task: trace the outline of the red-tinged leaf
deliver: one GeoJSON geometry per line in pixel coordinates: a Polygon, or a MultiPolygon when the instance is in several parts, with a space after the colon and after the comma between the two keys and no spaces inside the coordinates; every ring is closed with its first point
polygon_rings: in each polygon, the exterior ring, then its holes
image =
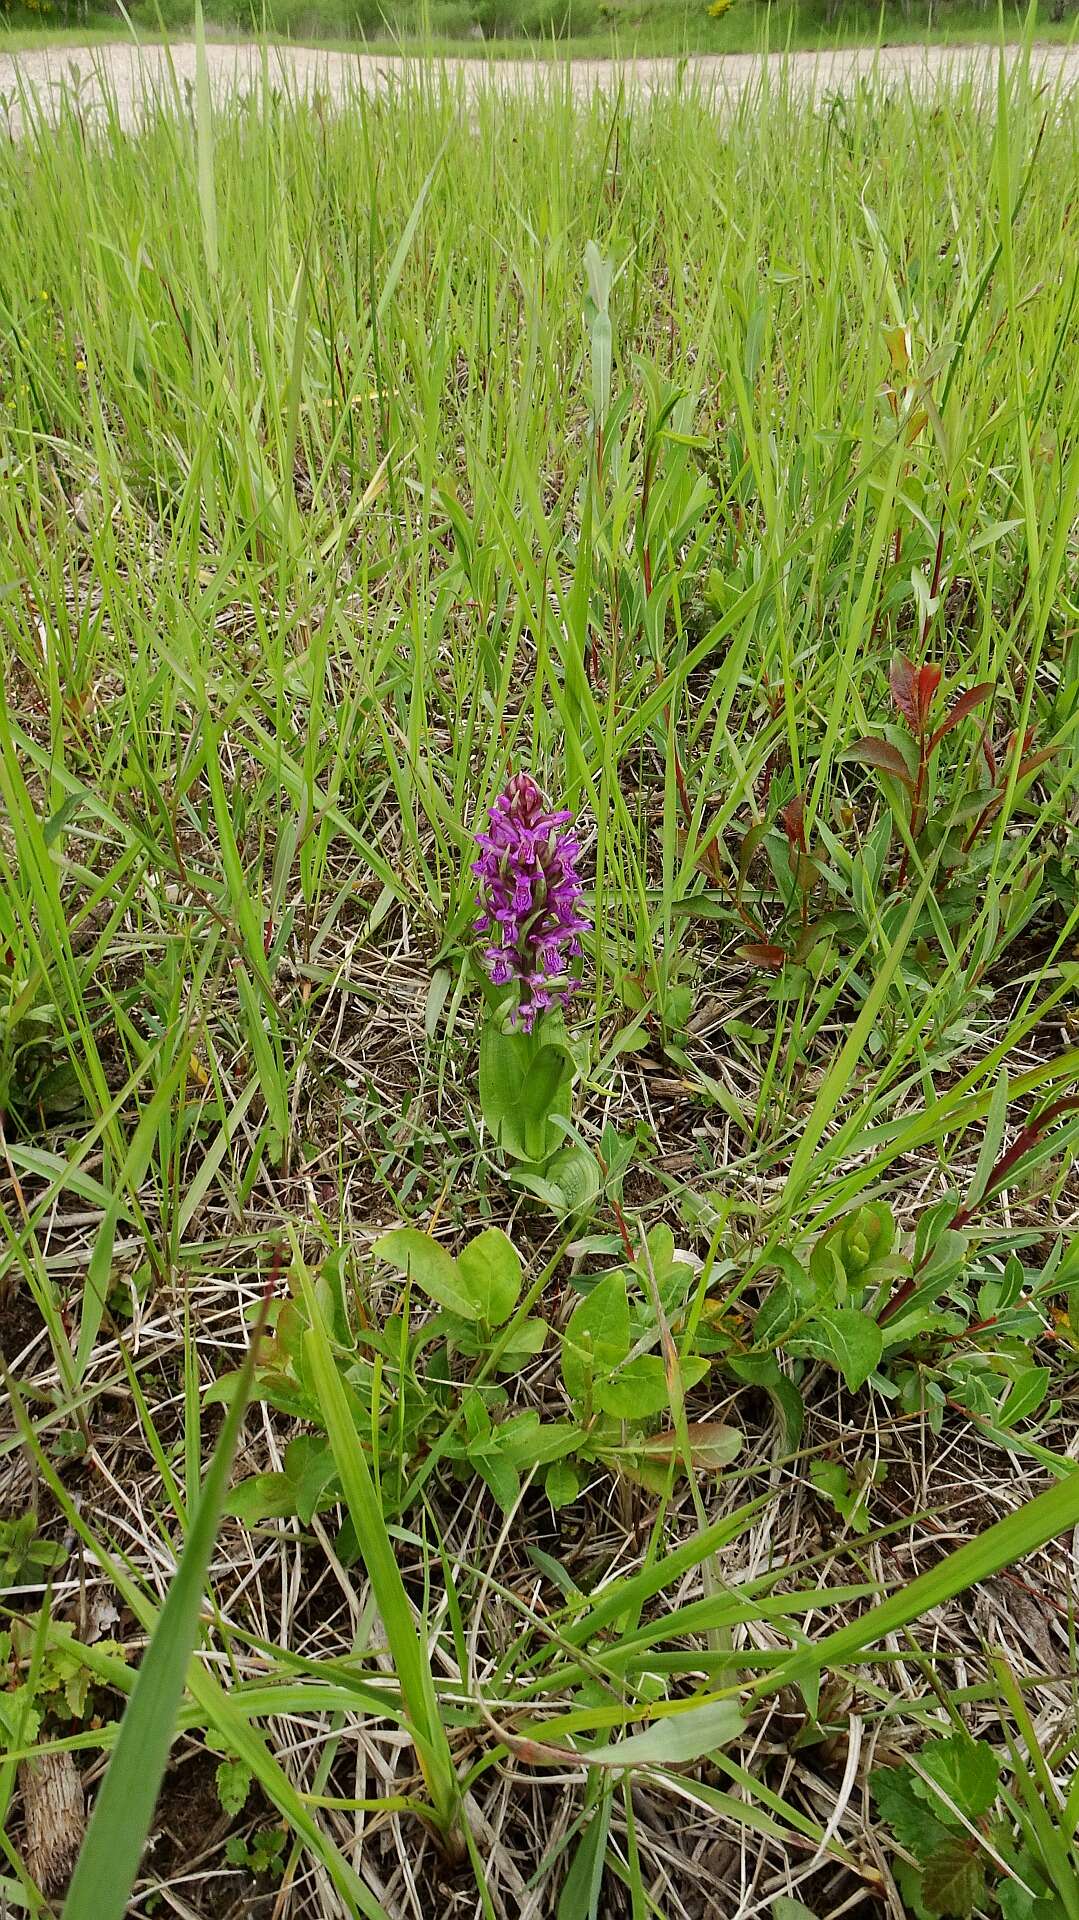
{"type": "Polygon", "coordinates": [[[779,813],[779,821],[786,835],[792,854],[796,851],[805,854],[806,850],[805,829],[805,800],[803,795],[796,795],[779,813]]]}
{"type": "Polygon", "coordinates": [[[917,731],[921,734],[926,733],[933,703],[942,675],[942,668],[925,664],[918,670],[916,695],[917,705],[917,731]]]}
{"type": "Polygon", "coordinates": [[[781,971],[787,959],[787,954],[782,947],[766,943],[747,943],[736,949],[737,955],[755,965],[775,971],[781,971]]]}
{"type": "MultiPolygon", "coordinates": [[[[1022,746],[1019,750],[1020,759],[1025,758],[1029,753],[1033,745],[1035,734],[1034,727],[1029,727],[1024,734],[1022,746]]],[[[1003,758],[1010,759],[1016,750],[1018,736],[1017,731],[1013,731],[1009,737],[1003,758]]]]}
{"type": "Polygon", "coordinates": [[[968,1916],[984,1902],[986,1887],[986,1876],[976,1836],[950,1835],[941,1845],[930,1854],[925,1864],[922,1886],[929,1910],[934,1913],[968,1916]]]}
{"type": "MultiPolygon", "coordinates": [[[[729,1464],[740,1451],[743,1436],[740,1430],[720,1422],[689,1422],[685,1431],[693,1464],[699,1468],[717,1470],[729,1464]]],[[[661,1462],[682,1456],[683,1439],[678,1433],[660,1433],[642,1442],[639,1451],[644,1457],[661,1462]]]]}
{"type": "Polygon", "coordinates": [[[1017,774],[1017,779],[1024,779],[1055,756],[1059,749],[1059,743],[1042,748],[1036,752],[1025,757],[1020,763],[1017,774]]]}
{"type": "Polygon", "coordinates": [[[739,856],[738,878],[735,896],[736,901],[740,901],[753,857],[767,836],[768,829],[766,821],[761,820],[756,822],[749,828],[742,841],[739,856]]]}
{"type": "Polygon", "coordinates": [[[759,808],[763,811],[767,804],[771,786],[775,775],[787,750],[784,746],[777,746],[770,754],[756,782],[755,797],[759,808]]]}
{"type": "Polygon", "coordinates": [[[896,654],[892,659],[889,677],[890,688],[894,704],[913,732],[917,733],[919,729],[917,687],[917,671],[913,664],[901,654],[896,654]]]}
{"type": "Polygon", "coordinates": [[[964,693],[957,699],[931,737],[929,744],[929,752],[933,751],[944,736],[987,699],[991,696],[996,685],[992,681],[978,684],[964,693]]]}
{"type": "Polygon", "coordinates": [[[800,932],[791,954],[791,959],[798,965],[804,965],[817,942],[829,936],[839,922],[840,916],[836,914],[825,913],[818,920],[808,923],[800,932]]]}
{"type": "Polygon", "coordinates": [[[992,784],[996,785],[998,774],[997,760],[988,730],[983,724],[981,730],[981,747],[992,784]]]}
{"type": "Polygon", "coordinates": [[[898,748],[884,740],[869,736],[861,739],[843,753],[843,760],[867,766],[898,779],[911,789],[914,783],[910,770],[898,748]]]}

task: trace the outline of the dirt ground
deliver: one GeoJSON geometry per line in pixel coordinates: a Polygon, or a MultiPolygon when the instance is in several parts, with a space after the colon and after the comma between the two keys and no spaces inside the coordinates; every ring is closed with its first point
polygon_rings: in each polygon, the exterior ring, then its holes
{"type": "MultiPolygon", "coordinates": [[[[195,48],[192,42],[138,49],[124,44],[81,48],[67,44],[0,56],[0,93],[14,108],[21,88],[29,88],[47,103],[64,83],[76,80],[84,105],[99,103],[105,89],[113,90],[122,120],[129,125],[137,118],[139,104],[155,94],[186,104],[195,80],[195,48]]],[[[963,78],[972,75],[988,88],[994,83],[996,50],[985,45],[951,49],[910,46],[787,55],[794,85],[819,94],[851,86],[859,77],[877,72],[886,83],[924,88],[941,76],[963,78]]],[[[562,68],[531,60],[448,59],[442,64],[449,75],[461,75],[471,88],[489,80],[507,89],[530,84],[538,75],[567,72],[579,97],[612,88],[623,77],[645,91],[670,85],[683,63],[673,59],[644,59],[623,65],[609,60],[577,60],[562,68]]],[[[281,46],[269,50],[271,78],[305,91],[318,89],[340,99],[358,84],[370,90],[385,86],[407,63],[398,57],[281,46]]],[[[755,55],[698,56],[685,64],[688,80],[721,96],[737,94],[759,77],[762,62],[755,55]]],[[[207,48],[214,92],[245,91],[258,83],[262,55],[254,45],[212,44],[207,48]]],[[[1079,48],[1036,48],[1033,61],[1047,85],[1074,86],[1079,78],[1079,48]]],[[[782,61],[772,55],[773,70],[782,61]]]]}

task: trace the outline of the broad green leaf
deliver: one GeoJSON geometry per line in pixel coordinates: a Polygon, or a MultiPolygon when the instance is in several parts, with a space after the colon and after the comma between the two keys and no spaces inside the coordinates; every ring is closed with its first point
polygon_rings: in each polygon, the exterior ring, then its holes
{"type": "Polygon", "coordinates": [[[537,1317],[528,1317],[513,1329],[510,1340],[503,1350],[498,1365],[500,1371],[514,1370],[529,1358],[542,1350],[550,1331],[547,1322],[537,1317]]]}
{"type": "Polygon", "coordinates": [[[629,1477],[657,1494],[662,1494],[669,1486],[672,1472],[683,1473],[688,1467],[697,1472],[721,1472],[737,1455],[741,1446],[741,1434],[736,1430],[711,1422],[690,1424],[687,1430],[688,1446],[683,1444],[679,1434],[670,1432],[645,1440],[632,1441],[623,1448],[597,1451],[600,1458],[613,1464],[629,1477]]]}
{"type": "Polygon", "coordinates": [[[595,1404],[604,1411],[624,1420],[644,1419],[660,1411],[669,1404],[669,1395],[666,1372],[661,1357],[653,1354],[642,1354],[629,1361],[608,1379],[595,1381],[594,1394],[595,1404]]]}
{"type": "Polygon", "coordinates": [[[949,1227],[943,1230],[937,1235],[931,1252],[920,1272],[919,1281],[919,1292],[928,1288],[937,1292],[962,1269],[967,1258],[969,1249],[969,1238],[967,1234],[949,1227]]]}
{"type": "Polygon", "coordinates": [[[1020,1372],[1012,1382],[1003,1403],[995,1417],[995,1424],[1005,1431],[1014,1427],[1019,1421],[1033,1413],[1041,1404],[1049,1388],[1051,1375],[1048,1369],[1033,1366],[1020,1372]]]}
{"type": "Polygon", "coordinates": [[[501,1325],[512,1314],[520,1293],[522,1273],[519,1256],[503,1230],[497,1227],[490,1227],[477,1235],[463,1248],[456,1261],[456,1282],[472,1301],[473,1315],[491,1326],[501,1325]]]}
{"type": "Polygon", "coordinates": [[[510,1513],[520,1498],[521,1482],[518,1470],[497,1444],[485,1445],[468,1450],[467,1458],[469,1463],[488,1486],[502,1512],[510,1513]]]}
{"type": "MultiPolygon", "coordinates": [[[[693,1465],[702,1470],[720,1470],[732,1463],[741,1451],[743,1436],[739,1429],[717,1421],[689,1423],[684,1431],[693,1465]]],[[[677,1432],[655,1435],[640,1443],[636,1450],[642,1457],[662,1463],[683,1453],[683,1439],[677,1432]]]]}
{"type": "Polygon", "coordinates": [[[928,1804],[922,1784],[908,1766],[878,1768],[870,1775],[870,1788],[881,1818],[890,1828],[901,1845],[920,1860],[925,1859],[948,1839],[950,1830],[944,1822],[942,1807],[939,1816],[928,1804]]]}
{"type": "Polygon", "coordinates": [[[286,1449],[285,1466],[295,1490],[297,1516],[304,1525],[308,1524],[321,1503],[326,1504],[327,1490],[337,1476],[332,1451],[319,1436],[302,1435],[295,1438],[286,1449]]]}
{"type": "Polygon", "coordinates": [[[523,1470],[531,1466],[541,1466],[559,1459],[575,1449],[581,1438],[580,1430],[575,1423],[567,1421],[542,1422],[534,1409],[496,1424],[494,1428],[500,1449],[506,1458],[523,1470]]]}
{"type": "Polygon", "coordinates": [[[489,1021],[481,1035],[479,1070],[480,1103],[485,1123],[499,1146],[520,1158],[528,1158],[519,1117],[519,1111],[530,1052],[528,1037],[516,1031],[505,1033],[489,1021]]]}
{"type": "Polygon", "coordinates": [[[224,1502],[224,1512],[246,1525],[253,1525],[269,1518],[293,1517],[297,1512],[297,1491],[294,1483],[285,1472],[268,1472],[249,1476],[229,1491],[224,1502]]]}
{"type": "Polygon", "coordinates": [[[842,1374],[848,1388],[853,1392],[860,1388],[879,1363],[883,1348],[883,1337],[880,1327],[870,1315],[851,1308],[822,1308],[815,1313],[809,1325],[798,1333],[797,1347],[832,1362],[842,1374]]]}
{"type": "Polygon", "coordinates": [[[950,1192],[921,1212],[915,1230],[915,1238],[912,1258],[915,1269],[921,1269],[930,1253],[943,1233],[950,1228],[960,1204],[958,1194],[950,1192]]]}
{"type": "Polygon", "coordinates": [[[804,1426],[805,1414],[804,1402],[797,1386],[783,1374],[777,1380],[765,1386],[778,1412],[782,1426],[784,1446],[788,1452],[795,1452],[800,1444],[804,1426]]]}
{"type": "MultiPolygon", "coordinates": [[[[1061,1910],[1059,1902],[1052,1896],[1033,1894],[1021,1881],[1010,1879],[1001,1881],[993,1891],[999,1904],[1003,1920],[1061,1920],[1061,1910]]],[[[1024,1860],[1021,1871],[1036,1884],[1041,1884],[1038,1876],[1033,1873],[1028,1863],[1024,1860]]]]}
{"type": "Polygon", "coordinates": [[[817,1917],[812,1910],[799,1900],[781,1895],[774,1900],[769,1910],[771,1920],[817,1920],[817,1917]]]}
{"type": "Polygon", "coordinates": [[[996,520],[968,541],[966,548],[967,553],[971,554],[985,547],[998,542],[1005,538],[1023,524],[1021,519],[996,520]]]}
{"type": "Polygon", "coordinates": [[[841,1514],[845,1511],[842,1502],[849,1507],[851,1492],[850,1478],[845,1468],[840,1462],[824,1459],[810,1460],[809,1467],[812,1484],[827,1497],[841,1514]]]}
{"type": "Polygon", "coordinates": [[[576,1500],[582,1483],[579,1469],[570,1460],[559,1460],[548,1467],[544,1481],[545,1491],[552,1507],[556,1511],[576,1500]]]}
{"type": "Polygon", "coordinates": [[[552,1118],[556,1113],[568,1119],[572,1063],[563,1048],[538,1044],[533,1037],[518,1030],[503,1032],[489,1022],[481,1037],[479,1083],[481,1107],[486,1125],[500,1147],[515,1158],[541,1164],[558,1148],[565,1136],[552,1118]]]}
{"type": "Polygon", "coordinates": [[[753,1329],[755,1343],[760,1346],[779,1344],[806,1310],[805,1292],[800,1290],[788,1275],[775,1282],[757,1313],[753,1329]]]}
{"type": "Polygon", "coordinates": [[[604,1379],[628,1354],[630,1343],[630,1319],[625,1276],[618,1270],[604,1276],[572,1313],[563,1338],[562,1369],[565,1385],[572,1399],[583,1401],[595,1379],[604,1379]]]}
{"type": "Polygon", "coordinates": [[[561,1048],[545,1045],[535,1055],[525,1073],[521,1090],[520,1113],[529,1150],[532,1155],[539,1158],[546,1151],[545,1144],[549,1136],[549,1121],[559,1105],[559,1095],[568,1077],[569,1062],[561,1048]]]}
{"type": "Polygon", "coordinates": [[[737,1739],[744,1726],[743,1717],[735,1701],[720,1700],[703,1704],[660,1717],[641,1732],[617,1741],[587,1750],[585,1756],[590,1764],[615,1767],[668,1766],[687,1764],[737,1739]]]}
{"type": "Polygon", "coordinates": [[[980,1820],[992,1807],[998,1795],[1001,1767],[992,1749],[985,1742],[972,1740],[967,1734],[958,1731],[927,1743],[917,1754],[918,1766],[941,1786],[952,1802],[973,1822],[980,1820]]]}
{"type": "Polygon", "coordinates": [[[558,1149],[541,1167],[525,1166],[516,1170],[511,1176],[515,1183],[525,1188],[550,1207],[552,1212],[560,1218],[576,1212],[585,1212],[591,1207],[599,1194],[601,1183],[599,1167],[594,1155],[579,1145],[570,1144],[558,1149]]]}
{"type": "Polygon", "coordinates": [[[406,1227],[390,1230],[376,1241],[373,1248],[374,1254],[410,1277],[430,1299],[466,1320],[473,1321],[481,1317],[472,1293],[462,1281],[457,1262],[432,1236],[416,1228],[406,1227]]]}

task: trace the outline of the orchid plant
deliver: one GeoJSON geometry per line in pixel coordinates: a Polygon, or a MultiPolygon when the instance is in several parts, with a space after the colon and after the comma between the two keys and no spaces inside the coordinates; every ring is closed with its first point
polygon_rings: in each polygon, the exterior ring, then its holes
{"type": "Polygon", "coordinates": [[[561,1215],[588,1207],[598,1192],[602,1173],[593,1153],[571,1139],[570,1092],[576,1063],[559,1016],[578,988],[583,936],[593,925],[583,910],[583,886],[579,869],[581,850],[569,808],[553,808],[529,773],[513,773],[491,809],[487,826],[475,834],[480,853],[471,867],[479,882],[479,909],[474,931],[487,938],[483,956],[493,986],[517,988],[507,1029],[503,1008],[484,1025],[480,1051],[480,1101],[491,1136],[516,1167],[508,1176],[561,1215]]]}

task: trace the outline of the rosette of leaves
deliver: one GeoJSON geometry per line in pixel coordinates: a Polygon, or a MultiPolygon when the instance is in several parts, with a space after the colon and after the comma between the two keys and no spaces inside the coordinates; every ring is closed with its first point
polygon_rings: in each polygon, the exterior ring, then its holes
{"type": "Polygon", "coordinates": [[[833,1224],[814,1244],[806,1262],[789,1253],[779,1255],[780,1276],[758,1311],[754,1325],[754,1356],[781,1348],[791,1356],[822,1361],[839,1371],[851,1392],[860,1389],[880,1365],[885,1345],[884,1333],[871,1309],[885,1287],[909,1270],[909,1264],[894,1253],[895,1223],[890,1207],[881,1202],[864,1205],[833,1224]]]}
{"type": "MultiPolygon", "coordinates": [[[[695,1317],[686,1310],[698,1286],[696,1263],[676,1247],[672,1231],[664,1222],[650,1230],[640,1261],[573,1284],[588,1288],[571,1315],[564,1332],[561,1359],[563,1382],[581,1429],[576,1456],[627,1474],[658,1491],[687,1461],[706,1471],[720,1469],[736,1457],[742,1441],[737,1429],[715,1422],[684,1422],[683,1396],[709,1372],[709,1359],[697,1349],[691,1330],[695,1317]],[[657,1420],[666,1412],[671,1418],[670,1431],[655,1432],[657,1420]]],[[[555,1505],[573,1497],[578,1488],[564,1465],[556,1476],[548,1476],[548,1491],[555,1505]]]]}

